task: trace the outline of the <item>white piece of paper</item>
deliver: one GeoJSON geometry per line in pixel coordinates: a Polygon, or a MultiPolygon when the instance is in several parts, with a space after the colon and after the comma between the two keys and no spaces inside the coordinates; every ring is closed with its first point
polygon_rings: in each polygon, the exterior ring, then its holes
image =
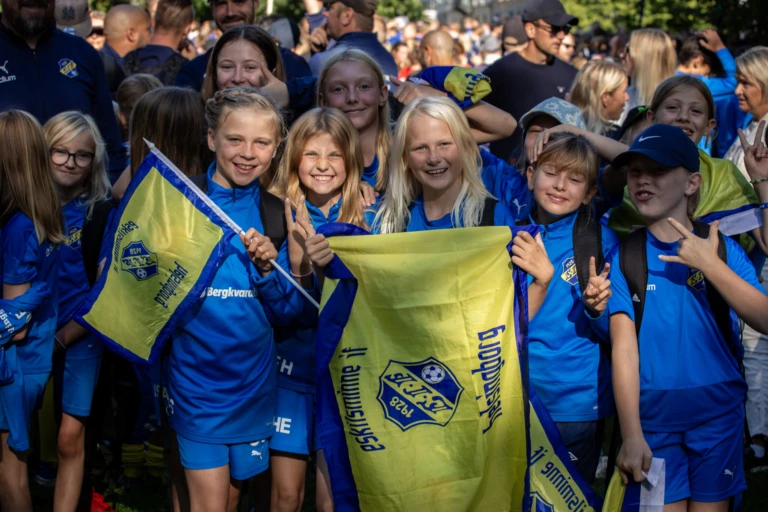
{"type": "Polygon", "coordinates": [[[643,472],[647,479],[641,483],[640,503],[639,512],[663,512],[664,506],[665,482],[665,460],[653,457],[651,467],[647,474],[643,472]]]}

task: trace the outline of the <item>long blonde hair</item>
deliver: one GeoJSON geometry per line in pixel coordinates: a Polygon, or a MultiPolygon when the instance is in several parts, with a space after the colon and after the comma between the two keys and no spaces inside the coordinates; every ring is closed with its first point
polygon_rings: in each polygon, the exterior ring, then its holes
{"type": "MultiPolygon", "coordinates": [[[[378,90],[386,85],[384,75],[378,63],[367,54],[357,49],[346,49],[336,53],[327,60],[321,71],[317,81],[317,106],[326,106],[323,100],[325,92],[325,85],[333,66],[340,62],[346,62],[350,61],[364,64],[370,68],[376,79],[378,90]]],[[[389,102],[385,101],[383,106],[378,108],[378,118],[376,142],[376,154],[379,165],[376,181],[375,189],[380,192],[386,190],[388,183],[388,178],[387,174],[388,162],[392,140],[392,135],[390,127],[390,113],[389,102]]]]}
{"type": "Polygon", "coordinates": [[[329,134],[343,154],[346,178],[341,191],[342,203],[337,221],[353,224],[368,230],[364,217],[359,184],[362,176],[363,158],[357,131],[347,117],[338,109],[319,107],[307,112],[296,121],[289,132],[284,154],[270,192],[284,199],[289,198],[294,208],[298,207],[302,195],[307,196],[306,191],[298,176],[298,169],[303,156],[304,147],[308,141],[322,134],[329,134]]]}
{"type": "Polygon", "coordinates": [[[41,126],[33,116],[20,110],[10,110],[0,114],[0,138],[4,146],[0,154],[0,226],[4,226],[18,210],[33,220],[39,244],[46,240],[56,244],[64,242],[63,223],[59,202],[51,171],[49,152],[41,126]]]}
{"type": "Polygon", "coordinates": [[[395,128],[388,170],[389,182],[381,207],[374,221],[380,233],[392,233],[405,231],[410,219],[410,208],[415,199],[423,193],[421,186],[414,176],[407,163],[408,141],[408,125],[414,116],[427,116],[447,123],[452,136],[461,156],[461,174],[462,186],[451,213],[453,224],[457,226],[472,227],[480,224],[486,198],[490,196],[479,177],[482,164],[479,149],[473,138],[465,115],[452,100],[444,97],[423,97],[412,102],[403,111],[395,128]]]}
{"type": "Polygon", "coordinates": [[[59,114],[48,120],[43,127],[43,132],[49,148],[53,148],[60,144],[66,144],[84,132],[88,132],[94,143],[94,155],[91,165],[91,171],[85,183],[80,197],[86,200],[86,216],[90,217],[96,204],[107,199],[110,195],[111,189],[106,169],[107,165],[106,145],[93,118],[78,111],[67,111],[59,114]]]}
{"type": "Polygon", "coordinates": [[[628,44],[629,54],[633,64],[631,74],[633,85],[637,92],[637,105],[648,105],[657,86],[665,79],[675,74],[677,63],[677,56],[672,39],[663,30],[652,28],[633,30],[628,44]]]}
{"type": "Polygon", "coordinates": [[[610,94],[617,90],[627,79],[627,74],[620,65],[606,60],[593,60],[580,69],[571,88],[571,102],[581,110],[584,116],[588,131],[602,135],[610,125],[610,120],[604,118],[602,114],[602,97],[605,93],[610,94]]]}

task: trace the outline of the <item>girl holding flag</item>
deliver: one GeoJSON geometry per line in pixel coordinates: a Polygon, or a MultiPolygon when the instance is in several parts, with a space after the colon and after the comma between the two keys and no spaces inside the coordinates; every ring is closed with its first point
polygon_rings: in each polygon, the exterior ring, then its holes
{"type": "MultiPolygon", "coordinates": [[[[613,168],[626,170],[629,196],[648,228],[635,231],[611,257],[613,295],[609,304],[615,394],[623,440],[617,463],[625,483],[631,475],[636,483],[644,480],[653,456],[665,460],[665,511],[727,511],[730,499],[746,488],[742,457],[746,384],[738,367],[742,351],[736,315],[759,332],[768,333],[768,300],[746,255],[737,243],[719,233],[717,220],[709,226],[691,220],[701,184],[699,153],[693,141],[678,127],[659,124],[648,127],[626,152],[613,161],[613,168]]],[[[744,142],[747,166],[752,176],[768,177],[768,153],[761,141],[751,146],[744,142]]],[[[625,493],[625,505],[638,505],[640,497],[635,488],[625,493]]]]}
{"type": "MultiPolygon", "coordinates": [[[[207,290],[173,336],[169,366],[169,398],[166,406],[171,426],[176,432],[182,465],[185,469],[192,510],[224,510],[236,504],[241,482],[267,469],[269,460],[269,438],[273,435],[277,382],[273,325],[286,325],[300,317],[306,301],[291,284],[272,268],[269,259],[276,259],[282,267],[289,266],[287,243],[278,250],[264,233],[267,224],[281,221],[284,211],[281,201],[260,188],[259,177],[270,169],[284,133],[282,118],[272,101],[252,90],[230,89],[218,92],[207,102],[208,144],[217,157],[208,170],[203,186],[209,198],[239,225],[252,226],[239,241],[233,239],[207,290]],[[277,202],[277,212],[267,206],[277,202]],[[277,213],[278,220],[264,217],[277,213]]],[[[290,270],[297,275],[306,274],[310,269],[298,266],[290,270]]]]}
{"type": "Polygon", "coordinates": [[[32,510],[29,491],[27,463],[29,444],[27,437],[32,412],[40,406],[45,386],[51,374],[58,305],[58,282],[59,244],[65,241],[59,202],[51,175],[47,145],[40,125],[30,114],[16,110],[0,113],[0,138],[6,146],[0,154],[0,259],[2,263],[3,300],[10,300],[21,296],[36,284],[46,284],[50,295],[35,310],[29,323],[1,348],[8,366],[14,370],[16,395],[1,394],[0,423],[0,503],[10,510],[32,510]]]}
{"type": "MultiPolygon", "coordinates": [[[[94,221],[93,217],[108,214],[101,206],[109,197],[110,187],[106,171],[106,156],[105,145],[93,119],[79,112],[71,111],[59,114],[45,123],[44,132],[49,146],[53,181],[56,185],[64,219],[66,239],[62,245],[58,276],[59,284],[59,314],[55,341],[54,374],[57,409],[61,411],[61,421],[58,433],[58,470],[54,501],[57,508],[73,510],[78,503],[83,477],[85,454],[85,422],[90,413],[91,404],[104,350],[101,342],[72,319],[74,311],[91,290],[84,260],[83,234],[86,223],[94,221]]],[[[92,247],[100,247],[100,237],[92,247]]],[[[101,225],[106,225],[106,219],[102,219],[101,225]]],[[[97,256],[92,259],[96,264],[97,256]]]]}
{"type": "MultiPolygon", "coordinates": [[[[283,157],[271,191],[286,200],[286,219],[292,219],[291,207],[295,208],[297,220],[310,223],[313,229],[330,222],[345,222],[368,230],[373,218],[373,211],[364,211],[359,187],[363,158],[357,131],[348,118],[338,109],[316,108],[302,115],[291,128],[283,157]]],[[[291,327],[276,329],[278,361],[278,394],[275,432],[270,442],[272,481],[272,510],[300,510],[303,499],[307,456],[313,451],[315,376],[315,328],[300,329],[291,327]]],[[[328,503],[330,499],[322,474],[318,470],[317,504],[328,503]]],[[[296,230],[299,239],[305,239],[306,233],[297,223],[289,221],[290,232],[296,230]]],[[[313,323],[316,315],[313,311],[308,323],[313,323]]],[[[291,253],[303,256],[303,252],[296,250],[291,253]]]]}

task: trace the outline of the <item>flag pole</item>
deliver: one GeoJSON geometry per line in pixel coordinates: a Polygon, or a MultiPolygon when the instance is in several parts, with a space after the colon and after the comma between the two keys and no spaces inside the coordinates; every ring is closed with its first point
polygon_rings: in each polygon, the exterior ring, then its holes
{"type": "MultiPolygon", "coordinates": [[[[205,194],[169,159],[152,143],[146,139],[144,140],[151,152],[161,160],[180,179],[235,232],[241,235],[245,235],[244,230],[236,223],[217,205],[205,194]]],[[[312,304],[319,310],[320,306],[314,298],[284,269],[273,259],[269,259],[270,264],[279,272],[312,304]]]]}

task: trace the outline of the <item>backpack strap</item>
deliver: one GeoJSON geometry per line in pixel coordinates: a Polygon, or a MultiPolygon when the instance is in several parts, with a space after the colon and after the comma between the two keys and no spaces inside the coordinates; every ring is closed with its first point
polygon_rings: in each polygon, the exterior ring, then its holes
{"type": "Polygon", "coordinates": [[[262,189],[260,193],[260,203],[259,208],[265,236],[269,237],[276,249],[279,251],[287,236],[287,228],[285,216],[285,206],[282,200],[270,193],[262,189]]]}
{"type": "Polygon", "coordinates": [[[582,295],[588,284],[590,272],[590,258],[595,257],[596,272],[600,272],[603,266],[604,262],[602,243],[602,230],[599,220],[593,213],[589,206],[583,205],[578,211],[573,231],[572,239],[574,250],[574,258],[580,288],[582,295]]]}
{"type": "Polygon", "coordinates": [[[207,194],[208,186],[207,173],[204,173],[190,177],[190,181],[194,184],[205,194],[207,194]]]}
{"type": "MultiPolygon", "coordinates": [[[[709,305],[721,334],[731,349],[731,351],[737,361],[741,361],[742,355],[738,345],[733,338],[733,334],[730,315],[730,308],[716,288],[705,279],[705,286],[709,305]]],[[[710,225],[693,220],[694,234],[705,239],[709,237],[710,229],[710,225]]],[[[718,256],[723,262],[727,264],[727,249],[724,235],[718,231],[719,244],[718,245],[718,256]]]]}
{"type": "Polygon", "coordinates": [[[98,271],[98,259],[104,234],[106,230],[110,212],[117,207],[117,202],[111,198],[95,204],[90,217],[86,216],[82,229],[81,238],[81,249],[86,275],[91,287],[96,283],[98,271]]]}
{"type": "Polygon", "coordinates": [[[626,280],[633,304],[636,330],[639,340],[639,335],[643,314],[646,293],[648,273],[646,241],[647,243],[647,230],[643,228],[630,233],[626,239],[620,246],[620,269],[626,280]]]}
{"type": "Polygon", "coordinates": [[[495,222],[495,208],[498,200],[494,198],[489,196],[485,200],[483,211],[481,219],[479,226],[494,226],[495,222]]]}
{"type": "Polygon", "coordinates": [[[138,54],[136,49],[126,54],[123,64],[123,69],[127,77],[136,74],[140,72],[140,64],[138,54]]]}
{"type": "Polygon", "coordinates": [[[188,60],[179,53],[175,53],[168,59],[164,63],[158,77],[165,85],[172,85],[176,75],[180,69],[188,60]]]}

